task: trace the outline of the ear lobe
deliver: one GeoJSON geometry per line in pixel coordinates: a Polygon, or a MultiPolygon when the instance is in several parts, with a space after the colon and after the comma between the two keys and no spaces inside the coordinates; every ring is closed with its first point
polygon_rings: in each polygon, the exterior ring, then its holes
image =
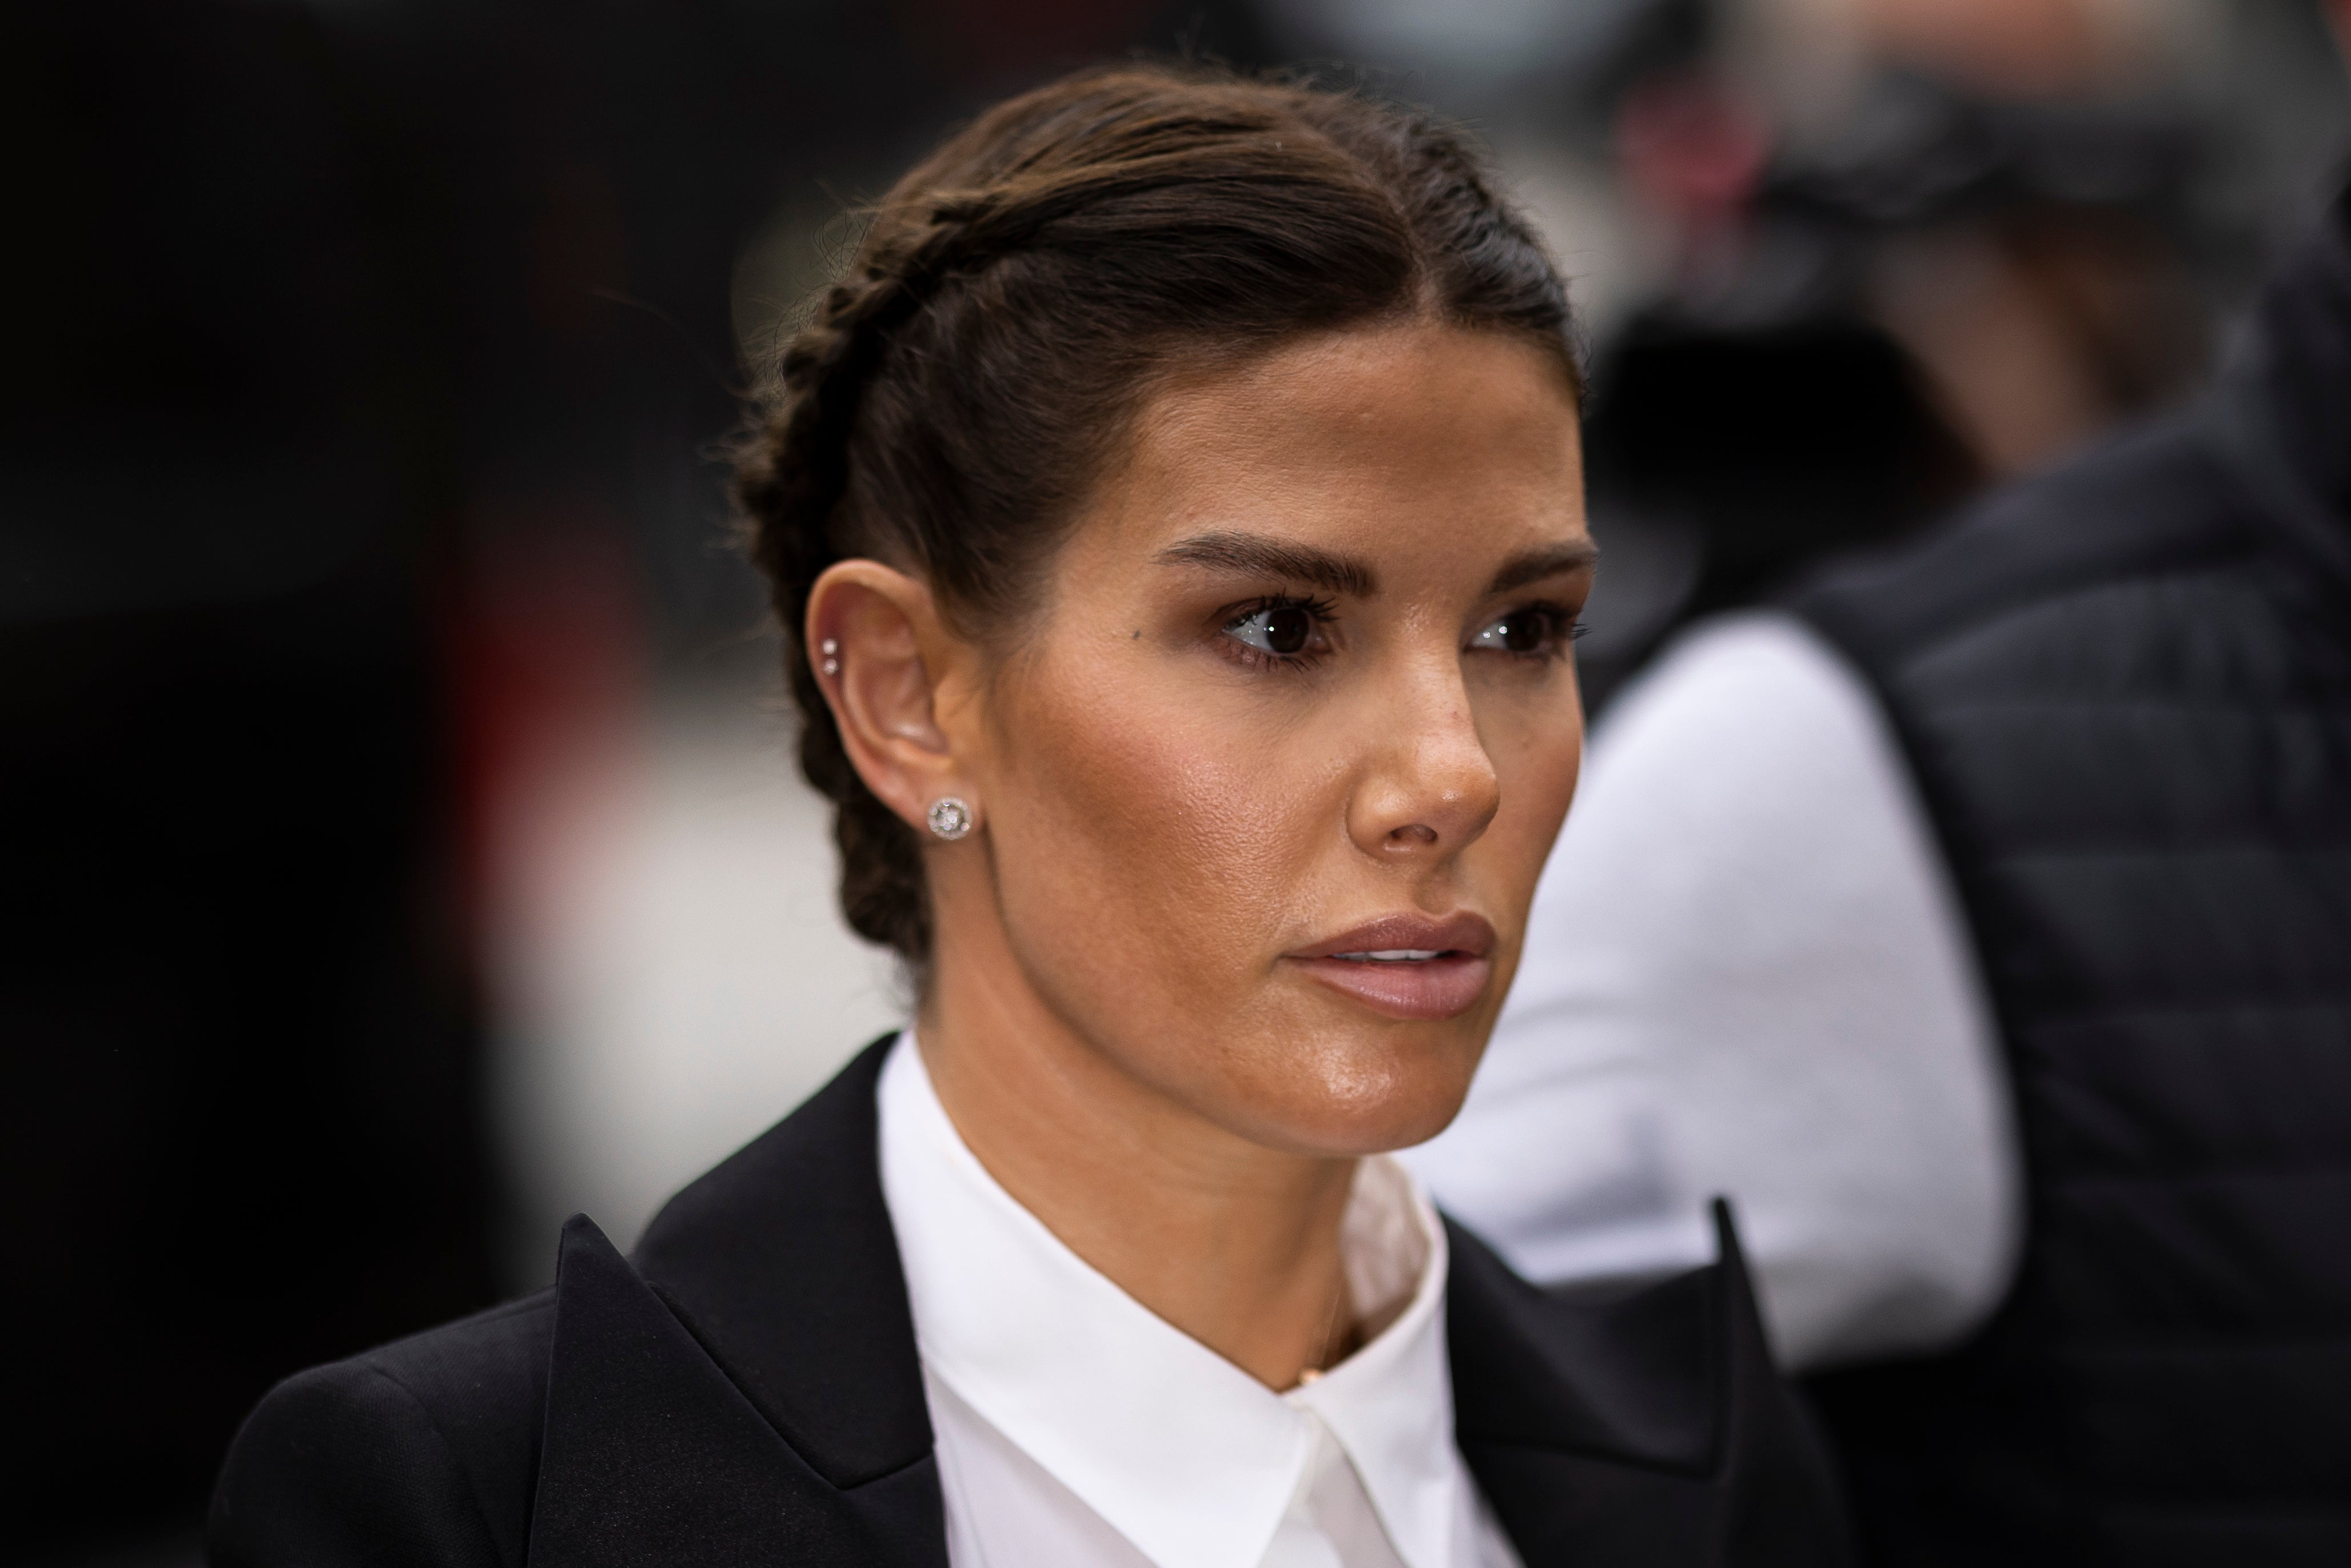
{"type": "Polygon", "coordinates": [[[810,592],[805,629],[807,648],[833,647],[818,664],[818,678],[851,761],[869,789],[912,827],[921,828],[932,801],[951,790],[956,771],[951,744],[936,718],[935,697],[941,671],[933,667],[951,643],[926,584],[875,560],[854,559],[836,563],[821,575],[810,592]]]}

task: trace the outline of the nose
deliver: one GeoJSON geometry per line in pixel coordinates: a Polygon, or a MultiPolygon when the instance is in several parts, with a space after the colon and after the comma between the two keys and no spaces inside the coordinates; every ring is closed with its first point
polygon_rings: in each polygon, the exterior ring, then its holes
{"type": "Polygon", "coordinates": [[[1370,716],[1379,739],[1350,802],[1348,831],[1358,848],[1377,859],[1391,862],[1450,858],[1483,834],[1499,809],[1499,783],[1493,761],[1478,732],[1458,657],[1419,667],[1384,692],[1370,716]]]}

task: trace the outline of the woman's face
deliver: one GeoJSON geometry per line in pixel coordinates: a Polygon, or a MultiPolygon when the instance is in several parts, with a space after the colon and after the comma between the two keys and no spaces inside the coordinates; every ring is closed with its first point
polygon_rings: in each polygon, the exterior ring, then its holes
{"type": "MultiPolygon", "coordinates": [[[[984,866],[1006,945],[1046,1009],[1115,1067],[1191,1112],[1263,1145],[1326,1155],[1386,1150],[1433,1136],[1456,1113],[1516,967],[1533,886],[1575,789],[1583,724],[1569,637],[1592,580],[1573,397],[1559,364],[1537,348],[1498,334],[1417,325],[1334,334],[1164,391],[1145,406],[1129,457],[1101,486],[1054,562],[1029,630],[970,701],[939,716],[986,820],[984,866]]],[[[942,960],[955,943],[956,900],[940,887],[942,960]]]]}

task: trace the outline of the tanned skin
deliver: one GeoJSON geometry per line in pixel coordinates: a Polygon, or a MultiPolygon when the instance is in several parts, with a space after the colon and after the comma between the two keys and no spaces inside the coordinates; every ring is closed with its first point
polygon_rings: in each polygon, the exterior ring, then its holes
{"type": "Polygon", "coordinates": [[[810,646],[836,640],[841,670],[822,684],[866,784],[919,832],[931,803],[950,794],[973,803],[979,827],[954,843],[924,836],[936,940],[916,1033],[946,1113],[987,1170],[1080,1256],[1165,1320],[1278,1390],[1350,1347],[1337,1231],[1357,1158],[1426,1140],[1456,1115],[1516,967],[1532,891],[1576,786],[1583,725],[1568,635],[1592,581],[1573,390],[1554,355],[1507,335],[1416,321],[1308,338],[1249,364],[1168,382],[1145,402],[1122,455],[1080,510],[1022,624],[986,645],[958,635],[918,578],[872,559],[837,563],[817,584],[807,615],[810,646]],[[1332,956],[1384,918],[1357,946],[1442,954],[1372,962],[1332,956]]]}

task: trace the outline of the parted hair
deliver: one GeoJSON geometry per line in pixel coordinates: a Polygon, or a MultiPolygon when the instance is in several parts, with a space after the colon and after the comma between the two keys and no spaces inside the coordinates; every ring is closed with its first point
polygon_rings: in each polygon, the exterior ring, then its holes
{"type": "Polygon", "coordinates": [[[1089,71],[1008,100],[953,136],[880,199],[845,273],[768,367],[759,413],[738,457],[737,494],[748,549],[771,586],[808,781],[835,805],[843,912],[852,928],[922,969],[930,955],[931,918],[918,836],[857,775],[816,681],[803,636],[811,587],[834,561],[870,557],[923,579],[957,633],[981,639],[1014,631],[1054,548],[1153,387],[1172,373],[1237,362],[1307,334],[1414,317],[1514,333],[1556,350],[1572,382],[1577,375],[1565,290],[1552,258],[1460,131],[1370,97],[1189,66],[1129,66],[1089,71]]]}

